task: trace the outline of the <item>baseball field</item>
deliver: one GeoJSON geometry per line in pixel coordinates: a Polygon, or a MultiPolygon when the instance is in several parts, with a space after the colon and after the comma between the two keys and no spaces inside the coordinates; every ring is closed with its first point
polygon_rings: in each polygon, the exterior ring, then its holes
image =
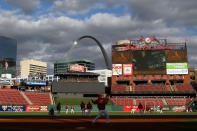
{"type": "Polygon", "coordinates": [[[157,112],[153,112],[152,114],[146,113],[140,117],[138,113],[132,114],[129,112],[109,112],[110,118],[110,124],[105,123],[106,121],[105,116],[103,116],[98,120],[96,124],[92,124],[92,121],[98,113],[93,111],[90,117],[86,116],[81,116],[81,112],[75,112],[75,114],[66,114],[65,112],[61,112],[61,116],[59,117],[56,116],[56,111],[53,118],[48,116],[48,112],[0,112],[0,131],[48,131],[79,130],[89,131],[91,130],[102,131],[112,131],[116,130],[129,131],[138,131],[145,130],[150,131],[148,130],[155,131],[153,130],[166,131],[170,130],[173,131],[192,131],[197,130],[197,112],[165,112],[161,114],[157,112]]]}

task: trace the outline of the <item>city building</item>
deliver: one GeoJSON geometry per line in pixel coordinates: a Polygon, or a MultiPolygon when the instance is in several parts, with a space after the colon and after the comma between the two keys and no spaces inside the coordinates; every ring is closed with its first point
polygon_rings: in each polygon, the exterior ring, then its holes
{"type": "Polygon", "coordinates": [[[98,79],[99,82],[104,82],[106,87],[111,86],[109,85],[108,84],[108,77],[111,77],[112,75],[112,71],[107,69],[103,69],[101,70],[96,70],[88,71],[86,72],[90,72],[94,73],[99,74],[98,79]]]}
{"type": "Polygon", "coordinates": [[[47,72],[47,63],[45,62],[34,60],[30,59],[32,60],[26,60],[20,61],[21,77],[21,78],[36,77],[42,77],[46,76],[47,72]]]}
{"type": "MultiPolygon", "coordinates": [[[[0,36],[0,76],[2,76],[2,74],[10,74],[12,78],[16,76],[16,65],[17,49],[17,41],[14,39],[2,36],[0,36]]],[[[8,76],[6,75],[5,75],[3,76],[8,76]]]]}
{"type": "Polygon", "coordinates": [[[76,60],[62,61],[57,61],[54,65],[54,75],[56,76],[66,74],[70,72],[76,72],[80,71],[81,72],[85,72],[87,70],[95,70],[95,63],[94,63],[89,60],[83,59],[78,59],[80,60],[76,60]]]}

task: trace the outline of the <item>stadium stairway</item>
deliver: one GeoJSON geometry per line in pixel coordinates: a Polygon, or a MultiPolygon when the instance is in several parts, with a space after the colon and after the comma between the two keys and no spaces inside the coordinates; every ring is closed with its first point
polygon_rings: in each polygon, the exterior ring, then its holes
{"type": "Polygon", "coordinates": [[[33,105],[33,104],[30,99],[26,96],[24,92],[20,91],[20,93],[25,99],[28,103],[28,104],[33,105]]]}
{"type": "Polygon", "coordinates": [[[172,85],[170,85],[171,91],[175,91],[172,85]]]}
{"type": "Polygon", "coordinates": [[[167,106],[167,102],[164,97],[162,100],[165,106],[166,104],[167,106]]]}
{"type": "Polygon", "coordinates": [[[129,86],[129,91],[132,91],[132,86],[129,86]]]}
{"type": "Polygon", "coordinates": [[[51,93],[49,93],[50,99],[53,106],[55,104],[54,99],[51,93]]]}
{"type": "Polygon", "coordinates": [[[136,99],[135,98],[133,99],[134,105],[137,105],[136,99]]]}

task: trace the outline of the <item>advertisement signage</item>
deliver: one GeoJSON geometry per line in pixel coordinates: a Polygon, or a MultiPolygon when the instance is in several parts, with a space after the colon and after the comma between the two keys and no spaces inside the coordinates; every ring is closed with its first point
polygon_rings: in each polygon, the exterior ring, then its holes
{"type": "Polygon", "coordinates": [[[75,71],[84,72],[85,67],[77,64],[73,65],[70,65],[70,71],[75,71]]]}
{"type": "Polygon", "coordinates": [[[176,112],[182,112],[186,110],[186,107],[184,106],[176,106],[172,107],[172,110],[176,112]]]}
{"type": "Polygon", "coordinates": [[[188,64],[186,63],[166,63],[166,68],[169,69],[188,69],[188,64]]]}
{"type": "Polygon", "coordinates": [[[112,64],[112,74],[115,75],[122,75],[122,64],[112,64]]]}
{"type": "Polygon", "coordinates": [[[42,82],[30,81],[32,82],[29,81],[25,84],[30,85],[46,85],[46,82],[42,82]]]}
{"type": "Polygon", "coordinates": [[[139,112],[138,106],[123,106],[123,111],[126,112],[131,112],[132,109],[134,112],[139,112]]]}
{"type": "Polygon", "coordinates": [[[24,105],[0,105],[0,111],[10,111],[19,112],[26,111],[26,106],[24,105]]]}
{"type": "Polygon", "coordinates": [[[123,75],[132,75],[133,73],[133,71],[132,64],[123,64],[123,75]]]}
{"type": "Polygon", "coordinates": [[[27,105],[26,107],[26,111],[40,111],[47,112],[48,110],[48,106],[44,106],[34,105],[27,105]]]}
{"type": "Polygon", "coordinates": [[[0,111],[12,111],[12,105],[0,105],[0,111]]]}
{"type": "Polygon", "coordinates": [[[188,74],[188,64],[186,63],[166,63],[166,70],[167,74],[188,74]]]}
{"type": "Polygon", "coordinates": [[[26,111],[26,106],[24,105],[13,105],[12,107],[12,111],[19,112],[26,111]]]}
{"type": "Polygon", "coordinates": [[[188,69],[167,69],[167,74],[188,74],[188,69]]]}

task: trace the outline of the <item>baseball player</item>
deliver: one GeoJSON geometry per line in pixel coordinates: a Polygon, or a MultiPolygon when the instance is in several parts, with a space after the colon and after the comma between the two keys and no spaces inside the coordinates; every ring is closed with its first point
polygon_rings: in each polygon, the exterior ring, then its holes
{"type": "Polygon", "coordinates": [[[82,101],[81,105],[79,106],[81,106],[82,116],[85,116],[85,105],[83,101],[82,101]]]}
{"type": "Polygon", "coordinates": [[[67,103],[65,107],[66,111],[66,115],[68,112],[68,107],[67,103]]]}
{"type": "Polygon", "coordinates": [[[148,107],[149,114],[150,113],[151,114],[152,113],[150,104],[148,107]]]}
{"type": "Polygon", "coordinates": [[[110,119],[107,111],[105,108],[105,106],[107,103],[109,99],[110,98],[105,97],[107,98],[103,98],[101,93],[100,95],[99,93],[99,95],[98,99],[94,101],[92,99],[92,103],[97,104],[97,106],[99,110],[99,112],[95,119],[94,118],[93,123],[96,123],[97,119],[102,115],[103,112],[105,114],[107,119],[106,123],[110,123],[110,119]]]}
{"type": "Polygon", "coordinates": [[[57,109],[57,116],[60,116],[61,106],[60,102],[59,104],[58,102],[57,109]]]}
{"type": "Polygon", "coordinates": [[[92,108],[92,106],[90,102],[86,105],[88,106],[86,107],[88,111],[88,116],[90,116],[92,108]]]}
{"type": "Polygon", "coordinates": [[[143,108],[143,106],[140,102],[138,106],[139,111],[139,115],[143,115],[143,110],[142,112],[143,108]]]}
{"type": "Polygon", "coordinates": [[[161,104],[160,107],[160,113],[163,113],[163,108],[161,104]]]}
{"type": "Polygon", "coordinates": [[[74,107],[75,106],[71,105],[71,114],[74,114],[74,107]]]}
{"type": "Polygon", "coordinates": [[[132,105],[131,110],[131,114],[134,114],[135,110],[135,109],[132,105]]]}

